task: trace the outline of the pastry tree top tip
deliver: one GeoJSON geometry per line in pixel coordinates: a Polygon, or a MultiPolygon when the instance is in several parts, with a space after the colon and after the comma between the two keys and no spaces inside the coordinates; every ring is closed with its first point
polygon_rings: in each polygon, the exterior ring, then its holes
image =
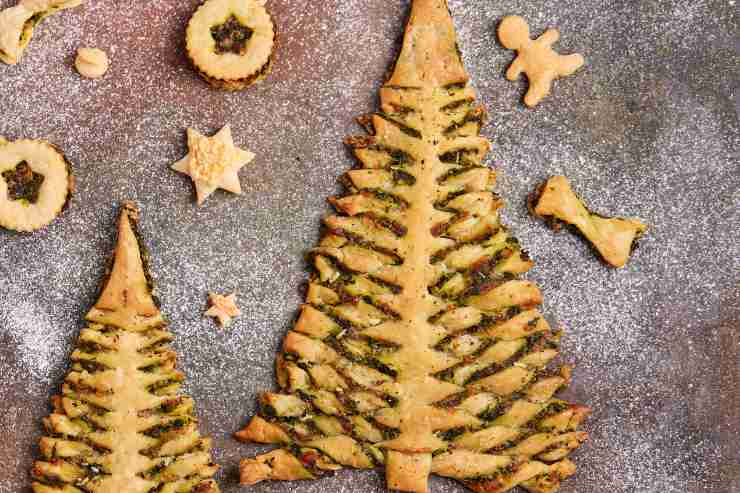
{"type": "Polygon", "coordinates": [[[466,83],[469,77],[465,70],[460,56],[454,24],[449,11],[447,0],[414,0],[410,16],[406,27],[402,49],[387,85],[405,87],[442,87],[454,84],[466,83]]]}

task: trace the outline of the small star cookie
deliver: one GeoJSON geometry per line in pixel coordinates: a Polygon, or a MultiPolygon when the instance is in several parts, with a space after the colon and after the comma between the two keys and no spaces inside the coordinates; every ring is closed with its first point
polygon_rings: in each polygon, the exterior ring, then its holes
{"type": "Polygon", "coordinates": [[[511,81],[517,80],[522,72],[526,74],[529,81],[529,89],[523,100],[528,107],[534,107],[545,97],[549,94],[554,80],[563,77],[571,75],[584,64],[584,58],[581,54],[561,55],[552,49],[552,45],[558,41],[560,35],[558,29],[549,29],[536,40],[530,39],[530,31],[527,23],[521,16],[507,16],[501,22],[498,29],[498,36],[502,45],[506,48],[517,51],[517,56],[506,72],[507,79],[511,81]]]}
{"type": "Polygon", "coordinates": [[[187,130],[189,153],[186,157],[172,165],[172,169],[190,176],[193,181],[196,190],[197,204],[201,205],[216,189],[223,189],[236,194],[241,194],[242,191],[238,177],[239,170],[254,159],[255,155],[249,151],[234,147],[230,125],[226,125],[212,137],[206,137],[190,127],[187,130]]]}
{"type": "Polygon", "coordinates": [[[226,296],[213,293],[209,293],[209,308],[203,315],[218,319],[220,327],[227,327],[231,322],[232,318],[240,315],[242,313],[236,304],[236,293],[226,296]]]}

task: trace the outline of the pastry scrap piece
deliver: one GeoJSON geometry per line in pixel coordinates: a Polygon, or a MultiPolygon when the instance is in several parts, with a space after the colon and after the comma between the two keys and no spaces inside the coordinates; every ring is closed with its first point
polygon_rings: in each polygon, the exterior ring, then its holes
{"type": "Polygon", "coordinates": [[[74,190],[74,179],[71,166],[59,149],[45,141],[37,140],[22,140],[8,142],[0,138],[0,226],[12,230],[26,232],[40,229],[52,222],[68,204],[74,190]]]}
{"type": "Polygon", "coordinates": [[[209,308],[203,315],[216,318],[221,327],[227,327],[231,322],[233,318],[239,316],[241,312],[236,303],[236,292],[226,296],[213,293],[209,293],[209,308]]]}
{"type": "Polygon", "coordinates": [[[31,40],[34,28],[45,18],[54,13],[81,5],[82,0],[21,0],[16,6],[0,11],[0,61],[13,65],[19,62],[26,47],[31,40]]]}
{"type": "Polygon", "coordinates": [[[575,227],[593,246],[605,262],[614,267],[623,267],[627,262],[632,251],[641,235],[647,230],[647,226],[637,219],[619,218],[608,218],[589,211],[584,204],[573,191],[567,178],[563,176],[553,176],[539,187],[530,198],[530,209],[533,214],[546,220],[553,229],[559,230],[563,222],[575,227]]]}
{"type": "Polygon", "coordinates": [[[519,277],[534,265],[496,213],[503,203],[493,191],[495,175],[483,162],[491,143],[479,135],[486,111],[477,105],[457,48],[455,33],[446,0],[414,0],[401,54],[390,79],[380,91],[381,111],[360,120],[371,134],[347,139],[361,165],[346,174],[347,194],[330,199],[338,213],[325,218],[325,235],[311,254],[314,271],[297,322],[285,338],[276,363],[279,390],[260,395],[260,412],[236,436],[239,440],[278,445],[280,449],[241,462],[241,483],[246,485],[265,480],[314,479],[342,467],[365,468],[384,467],[389,489],[425,493],[429,474],[455,478],[477,492],[498,493],[519,486],[533,492],[553,492],[576,468],[567,456],[587,438],[578,427],[590,409],[561,400],[555,394],[571,380],[569,367],[547,369],[557,355],[560,336],[537,310],[543,298],[536,285],[519,277]]]}
{"type": "Polygon", "coordinates": [[[193,181],[196,191],[197,202],[200,206],[214,191],[220,188],[236,194],[241,194],[241,187],[238,176],[239,170],[254,159],[254,154],[234,146],[232,135],[230,127],[226,125],[216,134],[212,137],[206,137],[190,127],[187,131],[189,152],[186,157],[172,165],[172,169],[190,176],[193,181]]]}
{"type": "Polygon", "coordinates": [[[217,88],[228,90],[241,90],[265,78],[270,71],[276,48],[276,37],[275,28],[271,17],[264,5],[265,0],[206,0],[193,15],[188,25],[186,33],[186,43],[187,55],[198,72],[208,83],[217,88]]]}
{"type": "Polygon", "coordinates": [[[109,58],[105,51],[97,48],[92,48],[87,47],[83,48],[79,48],[77,54],[75,61],[75,67],[80,75],[86,78],[93,79],[97,79],[103,77],[108,70],[110,63],[109,58]]]}
{"type": "Polygon", "coordinates": [[[561,55],[552,50],[552,45],[558,41],[560,35],[558,29],[549,29],[535,40],[530,40],[530,33],[528,23],[520,16],[507,16],[501,22],[498,29],[498,34],[500,41],[504,47],[517,51],[517,57],[506,72],[507,79],[511,81],[517,80],[523,71],[529,80],[529,88],[524,100],[525,104],[530,107],[534,107],[545,97],[549,94],[554,80],[572,74],[584,64],[584,58],[581,54],[561,55]]]}
{"type": "Polygon", "coordinates": [[[99,300],[86,316],[88,324],[80,333],[77,348],[72,354],[72,368],[65,378],[60,395],[52,398],[53,412],[44,421],[46,434],[40,441],[41,458],[33,465],[33,493],[149,493],[155,491],[165,493],[217,493],[219,488],[212,478],[218,467],[211,462],[211,439],[200,436],[191,398],[177,392],[185,376],[175,369],[176,355],[169,345],[172,339],[154,296],[144,249],[137,231],[138,212],[133,204],[127,203],[122,208],[118,229],[118,241],[113,262],[99,300]]]}

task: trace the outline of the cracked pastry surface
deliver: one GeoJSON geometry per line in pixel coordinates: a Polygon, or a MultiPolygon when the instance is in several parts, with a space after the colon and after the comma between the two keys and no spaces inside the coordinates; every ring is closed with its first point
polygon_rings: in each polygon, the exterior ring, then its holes
{"type": "Polygon", "coordinates": [[[195,12],[188,24],[186,32],[186,47],[188,57],[200,75],[212,86],[227,90],[241,90],[265,78],[271,68],[276,46],[276,37],[275,26],[263,0],[206,0],[195,12]]]}
{"type": "Polygon", "coordinates": [[[213,192],[220,188],[236,194],[241,194],[241,187],[238,176],[239,170],[254,159],[254,154],[234,146],[230,125],[226,125],[212,137],[204,136],[192,128],[187,130],[189,152],[186,157],[172,165],[172,169],[191,177],[196,190],[197,204],[201,205],[213,192]]]}
{"type": "Polygon", "coordinates": [[[41,229],[49,224],[60,214],[70,201],[74,188],[74,179],[71,166],[58,148],[44,141],[38,140],[21,140],[10,142],[0,139],[0,227],[25,232],[41,229]]]}
{"type": "Polygon", "coordinates": [[[62,10],[80,6],[83,0],[21,0],[16,6],[0,11],[0,61],[13,65],[19,62],[26,47],[32,39],[34,28],[44,19],[50,15],[62,10]]]}
{"type": "Polygon", "coordinates": [[[566,366],[548,369],[557,354],[561,332],[553,330],[538,309],[543,297],[536,285],[519,277],[534,264],[497,215],[503,201],[493,192],[496,174],[482,163],[491,145],[480,133],[486,111],[477,105],[458,51],[453,23],[445,0],[414,0],[401,53],[390,78],[380,91],[380,112],[359,119],[370,135],[346,139],[360,164],[343,177],[348,193],[330,199],[337,213],[324,219],[325,234],[310,256],[313,268],[306,299],[276,361],[279,390],[260,395],[260,412],[236,436],[239,440],[278,445],[279,449],[241,462],[241,482],[247,486],[265,480],[314,479],[342,467],[363,468],[384,467],[389,489],[425,493],[430,473],[457,479],[474,491],[496,493],[520,486],[532,492],[553,492],[576,468],[567,456],[587,438],[578,428],[590,409],[556,398],[556,392],[568,384],[572,370],[566,366]]]}
{"type": "Polygon", "coordinates": [[[211,440],[199,434],[191,398],[177,392],[185,376],[175,369],[176,355],[169,345],[173,338],[155,300],[144,249],[137,230],[138,212],[133,204],[125,203],[121,211],[114,259],[98,301],[86,316],[87,326],[81,330],[76,348],[72,354],[72,367],[64,381],[61,394],[52,398],[53,411],[44,421],[46,432],[39,444],[41,458],[33,465],[33,493],[186,493],[218,493],[218,487],[212,478],[218,468],[211,460],[211,440]]]}
{"type": "Polygon", "coordinates": [[[595,249],[604,261],[614,267],[623,267],[627,262],[638,240],[647,229],[647,225],[634,218],[608,218],[589,211],[581,199],[575,194],[567,178],[563,176],[554,176],[549,179],[536,190],[530,199],[530,209],[533,214],[546,220],[553,229],[558,230],[562,222],[574,226],[595,249]]]}

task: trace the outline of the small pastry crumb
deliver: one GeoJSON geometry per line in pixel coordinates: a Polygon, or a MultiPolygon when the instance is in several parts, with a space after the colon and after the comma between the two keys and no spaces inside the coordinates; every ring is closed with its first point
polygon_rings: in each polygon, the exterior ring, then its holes
{"type": "Polygon", "coordinates": [[[187,131],[189,152],[186,157],[172,165],[172,169],[190,176],[196,189],[197,204],[201,205],[214,191],[220,188],[236,194],[241,194],[241,188],[238,176],[239,170],[254,159],[254,154],[234,146],[232,135],[229,125],[225,125],[214,137],[206,137],[190,127],[187,131]]]}
{"type": "Polygon", "coordinates": [[[524,100],[525,104],[530,107],[534,107],[549,94],[554,80],[572,74],[584,64],[584,58],[581,54],[561,55],[552,49],[552,45],[558,41],[560,35],[558,29],[549,29],[535,40],[530,39],[530,31],[527,23],[521,16],[507,16],[501,22],[498,29],[498,37],[504,47],[517,51],[517,56],[510,66],[506,73],[507,80],[516,81],[523,72],[529,80],[529,88],[524,100]]]}
{"type": "Polygon", "coordinates": [[[648,228],[645,224],[636,219],[617,217],[613,218],[605,217],[589,211],[580,198],[574,193],[568,180],[563,176],[553,176],[537,189],[530,197],[529,204],[531,212],[536,216],[545,219],[550,227],[556,231],[565,223],[574,226],[585,239],[590,242],[605,262],[614,267],[622,267],[626,264],[640,237],[648,228]]]}
{"type": "Polygon", "coordinates": [[[108,70],[110,65],[110,61],[108,55],[102,49],[85,47],[86,48],[79,48],[77,54],[75,61],[75,67],[81,76],[90,79],[98,79],[103,77],[108,70]]]}
{"type": "Polygon", "coordinates": [[[218,320],[219,325],[222,327],[228,327],[230,324],[233,318],[238,316],[242,313],[236,304],[236,292],[226,296],[213,293],[209,293],[209,308],[204,314],[204,316],[212,317],[218,320]]]}

